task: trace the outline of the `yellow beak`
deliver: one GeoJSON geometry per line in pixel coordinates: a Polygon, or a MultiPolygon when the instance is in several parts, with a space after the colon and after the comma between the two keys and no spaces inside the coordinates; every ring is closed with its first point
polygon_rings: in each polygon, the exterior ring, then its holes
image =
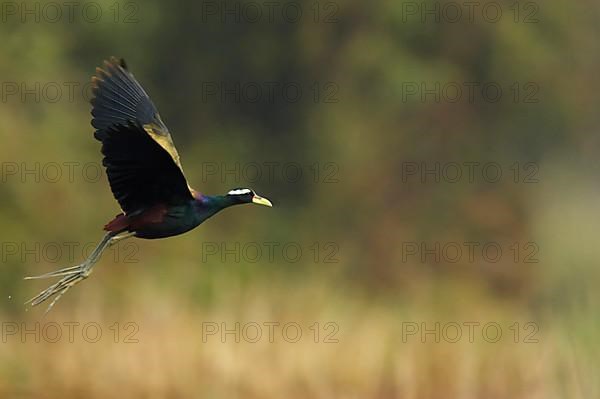
{"type": "Polygon", "coordinates": [[[259,196],[260,195],[254,195],[252,199],[252,201],[253,203],[266,206],[271,207],[273,206],[271,202],[267,199],[259,196]]]}

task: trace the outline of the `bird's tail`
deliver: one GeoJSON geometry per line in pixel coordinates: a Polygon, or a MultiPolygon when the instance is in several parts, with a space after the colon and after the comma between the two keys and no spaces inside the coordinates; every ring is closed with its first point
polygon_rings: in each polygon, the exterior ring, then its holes
{"type": "Polygon", "coordinates": [[[109,222],[104,226],[104,230],[110,232],[119,233],[124,231],[128,229],[130,221],[126,215],[121,213],[117,215],[114,219],[109,222]]]}

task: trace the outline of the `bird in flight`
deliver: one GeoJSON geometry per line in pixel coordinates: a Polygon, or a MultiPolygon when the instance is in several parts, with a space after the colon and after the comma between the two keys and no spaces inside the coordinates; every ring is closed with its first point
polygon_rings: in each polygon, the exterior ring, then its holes
{"type": "Polygon", "coordinates": [[[123,211],[104,226],[106,234],[94,250],[83,263],[26,279],[42,279],[61,276],[59,281],[25,303],[35,306],[57,295],[46,309],[47,313],[68,289],[88,277],[93,267],[107,248],[124,239],[131,237],[154,239],[175,236],[193,229],[218,212],[233,205],[252,203],[271,207],[272,203],[248,188],[234,188],[225,195],[204,195],[189,186],[184,175],[179,155],[173,143],[171,135],[150,98],[128,69],[123,59],[112,57],[102,67],[96,68],[96,74],[92,78],[92,125],[95,129],[94,136],[102,145],[103,163],[113,195],[123,211]]]}

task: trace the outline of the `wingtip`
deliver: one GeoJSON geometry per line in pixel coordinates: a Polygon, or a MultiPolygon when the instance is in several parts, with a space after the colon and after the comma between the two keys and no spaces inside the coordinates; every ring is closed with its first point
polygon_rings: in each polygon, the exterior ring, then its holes
{"type": "Polygon", "coordinates": [[[104,79],[112,75],[111,69],[120,67],[127,71],[128,71],[127,65],[124,58],[120,58],[112,56],[107,59],[103,61],[103,65],[95,68],[95,74],[91,78],[92,89],[97,89],[100,82],[104,81],[104,79]]]}
{"type": "Polygon", "coordinates": [[[116,57],[117,56],[112,56],[104,63],[107,63],[111,65],[112,66],[119,66],[124,69],[127,70],[128,70],[128,68],[124,58],[116,57]]]}
{"type": "MultiPolygon", "coordinates": [[[[100,67],[96,67],[95,70],[95,75],[97,78],[102,80],[105,77],[110,76],[109,72],[106,70],[100,67]]],[[[107,65],[106,63],[105,65],[107,65]]]]}

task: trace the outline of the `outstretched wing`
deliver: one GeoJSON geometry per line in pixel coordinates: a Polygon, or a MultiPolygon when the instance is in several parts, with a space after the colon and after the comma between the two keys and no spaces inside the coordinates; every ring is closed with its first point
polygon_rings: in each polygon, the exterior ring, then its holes
{"type": "Polygon", "coordinates": [[[124,61],[113,58],[104,62],[104,68],[96,68],[96,74],[93,78],[92,125],[96,130],[94,134],[95,138],[102,142],[103,164],[106,168],[109,182],[114,196],[126,214],[138,212],[160,203],[177,204],[193,198],[193,193],[184,176],[179,157],[167,127],[163,123],[154,104],[141,86],[127,69],[124,61]]]}

